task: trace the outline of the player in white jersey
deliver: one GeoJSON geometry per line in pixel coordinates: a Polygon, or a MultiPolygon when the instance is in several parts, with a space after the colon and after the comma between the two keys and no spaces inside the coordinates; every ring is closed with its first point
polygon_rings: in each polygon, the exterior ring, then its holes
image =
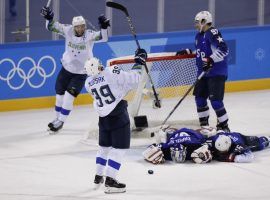
{"type": "Polygon", "coordinates": [[[103,15],[98,18],[101,31],[94,31],[86,29],[86,24],[85,19],[81,16],[74,17],[72,21],[72,25],[62,24],[58,22],[53,20],[54,14],[51,9],[47,7],[43,7],[41,10],[41,14],[46,20],[46,28],[51,31],[63,36],[65,39],[65,51],[62,57],[61,62],[63,66],[58,75],[55,86],[56,94],[56,100],[55,105],[56,117],[53,121],[48,124],[48,126],[51,132],[54,133],[61,129],[66,119],[70,113],[73,108],[74,99],[78,96],[82,89],[85,81],[87,77],[84,70],[84,64],[86,60],[93,57],[92,51],[94,43],[99,42],[106,42],[108,39],[107,29],[110,25],[110,21],[103,15]]]}
{"type": "Polygon", "coordinates": [[[96,156],[96,162],[97,168],[94,182],[97,189],[104,181],[103,175],[106,175],[105,186],[105,193],[114,193],[125,192],[126,185],[117,181],[116,177],[120,168],[122,159],[126,151],[130,146],[130,122],[127,107],[127,101],[123,100],[123,99],[129,91],[137,86],[141,78],[141,67],[145,62],[147,55],[146,51],[143,49],[137,49],[135,56],[135,62],[138,63],[134,65],[131,71],[122,71],[117,65],[110,67],[103,68],[103,66],[97,58],[88,59],[85,64],[85,69],[87,73],[88,77],[85,83],[86,90],[93,96],[94,100],[93,104],[95,109],[99,115],[99,149],[96,156]]]}

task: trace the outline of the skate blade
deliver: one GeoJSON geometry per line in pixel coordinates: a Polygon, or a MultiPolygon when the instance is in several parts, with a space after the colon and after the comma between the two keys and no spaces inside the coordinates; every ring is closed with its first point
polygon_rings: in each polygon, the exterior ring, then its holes
{"type": "Polygon", "coordinates": [[[110,187],[106,187],[104,192],[107,194],[120,193],[122,193],[126,192],[126,188],[118,188],[110,187]]]}
{"type": "Polygon", "coordinates": [[[59,131],[53,131],[49,129],[51,128],[48,128],[47,131],[49,134],[50,135],[55,135],[59,133],[59,131]]]}

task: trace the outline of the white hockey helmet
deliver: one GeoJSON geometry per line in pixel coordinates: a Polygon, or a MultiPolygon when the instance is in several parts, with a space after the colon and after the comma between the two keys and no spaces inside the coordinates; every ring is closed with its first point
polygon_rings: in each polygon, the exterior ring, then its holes
{"type": "Polygon", "coordinates": [[[213,22],[211,13],[208,11],[200,11],[200,12],[196,14],[195,19],[195,24],[198,24],[199,26],[200,31],[202,31],[203,28],[206,24],[211,23],[213,22]]]}
{"type": "Polygon", "coordinates": [[[230,149],[232,142],[230,137],[225,135],[219,135],[215,142],[215,147],[218,151],[222,152],[226,152],[230,149]]]}
{"type": "Polygon", "coordinates": [[[170,151],[171,157],[172,160],[177,163],[181,163],[185,162],[187,153],[187,148],[181,144],[179,144],[178,147],[170,147],[170,151]]]}
{"type": "Polygon", "coordinates": [[[84,68],[88,76],[94,76],[98,75],[103,68],[103,66],[99,59],[95,57],[94,57],[87,59],[87,61],[85,63],[84,68]]]}
{"type": "Polygon", "coordinates": [[[86,22],[84,18],[82,17],[84,16],[76,16],[74,17],[73,17],[72,21],[72,25],[73,27],[81,25],[86,25],[86,22]]]}

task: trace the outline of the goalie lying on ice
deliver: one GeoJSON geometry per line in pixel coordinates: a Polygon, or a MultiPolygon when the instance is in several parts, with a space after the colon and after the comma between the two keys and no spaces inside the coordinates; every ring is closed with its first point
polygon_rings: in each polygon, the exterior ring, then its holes
{"type": "Polygon", "coordinates": [[[265,137],[265,136],[260,137],[254,136],[246,136],[240,133],[234,132],[229,133],[225,132],[220,132],[208,138],[203,135],[201,129],[195,130],[184,128],[178,130],[170,128],[164,130],[165,140],[164,139],[158,144],[153,144],[148,147],[143,153],[144,159],[154,164],[160,164],[166,161],[173,161],[177,163],[182,163],[186,160],[192,160],[196,163],[200,164],[210,162],[212,159],[223,162],[237,162],[241,163],[246,162],[252,162],[254,158],[253,151],[257,151],[262,150],[269,146],[270,136],[265,137]]]}
{"type": "Polygon", "coordinates": [[[182,163],[186,160],[192,160],[196,163],[206,163],[212,161],[212,156],[207,144],[205,144],[207,138],[197,130],[197,131],[191,129],[185,128],[173,131],[172,127],[168,129],[164,130],[165,134],[167,137],[166,141],[162,141],[161,143],[157,144],[153,144],[148,147],[143,153],[143,157],[148,161],[154,164],[160,164],[165,162],[165,160],[173,161],[177,163],[182,163]]]}

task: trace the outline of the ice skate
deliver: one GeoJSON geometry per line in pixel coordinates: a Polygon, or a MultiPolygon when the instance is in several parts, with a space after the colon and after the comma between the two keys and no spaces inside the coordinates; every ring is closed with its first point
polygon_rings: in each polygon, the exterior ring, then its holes
{"type": "Polygon", "coordinates": [[[53,125],[58,119],[57,118],[55,119],[51,122],[48,124],[49,129],[50,129],[54,126],[53,125]]]}
{"type": "Polygon", "coordinates": [[[59,130],[61,130],[63,126],[64,122],[63,122],[59,120],[55,120],[52,124],[52,126],[48,129],[49,133],[49,134],[54,135],[52,134],[57,134],[59,130]]]}
{"type": "Polygon", "coordinates": [[[95,175],[94,184],[94,190],[97,190],[99,187],[100,189],[100,187],[104,182],[104,177],[99,175],[95,175]]]}
{"type": "Polygon", "coordinates": [[[230,130],[227,123],[225,124],[219,123],[221,124],[217,124],[217,132],[223,131],[224,132],[228,132],[229,134],[230,130]]]}
{"type": "Polygon", "coordinates": [[[126,192],[126,185],[122,183],[120,183],[116,180],[110,177],[106,177],[105,186],[105,192],[106,194],[117,193],[122,193],[126,192]]]}

